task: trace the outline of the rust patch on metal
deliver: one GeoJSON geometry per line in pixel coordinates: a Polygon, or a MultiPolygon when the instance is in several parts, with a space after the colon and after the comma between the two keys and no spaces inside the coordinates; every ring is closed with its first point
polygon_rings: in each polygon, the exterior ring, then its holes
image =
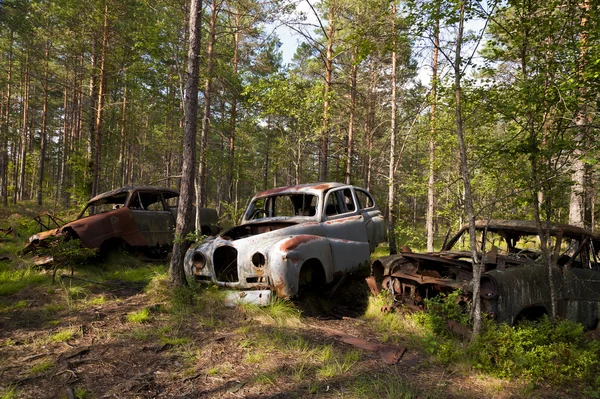
{"type": "Polygon", "coordinates": [[[312,235],[303,234],[291,238],[287,240],[281,244],[280,249],[283,252],[288,252],[295,249],[301,245],[318,239],[319,237],[312,235]]]}
{"type": "Polygon", "coordinates": [[[377,283],[374,276],[370,276],[365,279],[365,280],[371,292],[374,296],[378,296],[379,294],[379,289],[377,285],[377,283]]]}

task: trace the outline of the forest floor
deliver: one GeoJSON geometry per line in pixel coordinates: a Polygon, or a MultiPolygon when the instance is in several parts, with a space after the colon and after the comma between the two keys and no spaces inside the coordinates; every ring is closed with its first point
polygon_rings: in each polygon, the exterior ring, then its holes
{"type": "Polygon", "coordinates": [[[265,308],[250,306],[225,307],[220,289],[199,287],[176,291],[170,290],[166,281],[167,263],[147,262],[129,254],[118,254],[106,260],[75,265],[73,277],[68,269],[59,269],[53,285],[51,270],[35,270],[28,261],[12,254],[21,241],[6,239],[0,242],[0,322],[0,398],[304,398],[553,398],[585,397],[584,391],[574,387],[554,387],[541,382],[505,380],[481,374],[460,363],[444,365],[428,350],[428,338],[416,329],[406,328],[402,334],[393,333],[374,321],[380,313],[376,299],[370,295],[362,274],[347,280],[332,298],[316,297],[297,302],[279,301],[265,308]]]}

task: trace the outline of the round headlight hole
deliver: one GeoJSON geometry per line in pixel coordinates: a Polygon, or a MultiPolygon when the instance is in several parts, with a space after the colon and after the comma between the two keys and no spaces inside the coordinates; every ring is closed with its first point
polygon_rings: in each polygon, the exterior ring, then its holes
{"type": "Polygon", "coordinates": [[[258,252],[256,252],[252,257],[252,262],[255,267],[264,267],[266,263],[266,259],[264,255],[262,253],[258,252]]]}

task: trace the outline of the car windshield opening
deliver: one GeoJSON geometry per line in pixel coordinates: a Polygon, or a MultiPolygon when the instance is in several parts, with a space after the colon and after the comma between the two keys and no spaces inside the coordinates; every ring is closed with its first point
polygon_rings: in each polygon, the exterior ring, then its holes
{"type": "Polygon", "coordinates": [[[312,217],[316,215],[317,203],[317,196],[309,194],[283,194],[281,195],[273,196],[256,199],[251,205],[247,214],[248,219],[260,219],[268,217],[298,217],[296,216],[312,217]]]}

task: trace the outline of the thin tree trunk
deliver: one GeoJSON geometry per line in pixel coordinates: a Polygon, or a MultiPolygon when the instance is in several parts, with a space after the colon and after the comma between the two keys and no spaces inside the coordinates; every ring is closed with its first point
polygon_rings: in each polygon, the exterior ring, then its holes
{"type": "MultiPolygon", "coordinates": [[[[227,201],[230,205],[233,197],[233,184],[235,153],[236,122],[237,116],[237,91],[232,94],[232,99],[230,119],[230,134],[228,142],[228,164],[227,187],[227,201]]],[[[240,19],[239,13],[236,12],[234,16],[234,43],[233,66],[232,70],[233,74],[233,81],[236,82],[238,73],[238,57],[240,34],[239,17],[240,19]]]]}
{"type": "Polygon", "coordinates": [[[45,57],[44,80],[43,90],[44,92],[42,112],[42,125],[41,129],[39,169],[37,192],[37,205],[41,206],[43,202],[43,186],[45,170],[45,164],[47,140],[47,129],[48,107],[48,89],[49,67],[49,60],[50,42],[46,42],[45,57]]]}
{"type": "Polygon", "coordinates": [[[193,201],[195,176],[196,140],[198,101],[199,55],[200,49],[201,15],[201,0],[191,0],[190,8],[189,39],[187,70],[185,84],[185,103],[182,176],[178,206],[175,236],[177,238],[174,242],[169,271],[169,279],[172,285],[178,287],[187,285],[183,263],[185,254],[189,246],[189,242],[184,238],[192,231],[193,225],[192,205],[193,201]]]}
{"type": "Polygon", "coordinates": [[[351,178],[353,163],[352,165],[354,138],[354,122],[355,118],[356,96],[357,74],[358,64],[357,66],[358,46],[354,50],[352,58],[351,75],[350,98],[351,96],[350,107],[350,112],[348,126],[347,155],[345,175],[345,184],[351,184],[351,178]]]}
{"type": "Polygon", "coordinates": [[[94,146],[93,169],[92,197],[99,193],[100,164],[102,147],[102,120],[104,99],[106,80],[106,62],[108,47],[109,26],[108,21],[108,4],[106,4],[104,12],[103,35],[101,54],[100,67],[99,84],[97,104],[94,134],[94,146]]]}
{"type": "Polygon", "coordinates": [[[432,74],[432,84],[430,96],[431,100],[430,130],[429,143],[428,197],[426,221],[427,241],[427,252],[434,252],[434,222],[435,200],[435,149],[436,143],[435,139],[436,127],[437,84],[438,68],[439,42],[439,31],[440,25],[439,21],[440,3],[438,2],[436,21],[434,31],[433,65],[432,74]]]}
{"type": "Polygon", "coordinates": [[[333,46],[334,24],[334,18],[335,16],[333,0],[329,3],[329,16],[327,38],[327,49],[325,63],[325,77],[324,94],[323,117],[323,122],[321,135],[320,156],[320,164],[319,179],[322,181],[327,181],[328,177],[328,156],[329,134],[329,105],[330,107],[329,94],[331,89],[332,79],[333,57],[333,46]]]}
{"type": "Polygon", "coordinates": [[[214,49],[218,11],[220,4],[219,0],[212,0],[211,5],[211,13],[208,42],[207,47],[207,67],[204,92],[204,108],[199,151],[200,155],[196,188],[196,211],[195,226],[197,231],[201,231],[200,210],[206,203],[206,189],[207,185],[206,178],[206,167],[207,169],[206,158],[207,142],[209,133],[211,116],[212,85],[214,62],[214,49]]]}
{"type": "Polygon", "coordinates": [[[25,56],[25,73],[23,85],[24,86],[23,93],[23,113],[21,147],[19,175],[18,200],[22,201],[25,197],[25,186],[26,164],[28,144],[29,139],[28,124],[29,98],[30,72],[29,55],[28,51],[25,56]]]}
{"type": "Polygon", "coordinates": [[[454,64],[455,84],[456,118],[457,134],[461,171],[464,186],[465,202],[465,208],[469,224],[470,245],[472,256],[473,280],[472,282],[473,290],[472,302],[474,307],[473,312],[473,338],[476,339],[480,332],[481,328],[481,305],[479,296],[480,292],[481,264],[478,259],[475,217],[471,187],[470,176],[467,161],[467,150],[464,135],[462,115],[462,95],[461,82],[462,74],[461,67],[462,61],[461,54],[464,28],[465,8],[465,1],[460,3],[459,26],[456,41],[456,51],[454,64]]]}
{"type": "Polygon", "coordinates": [[[6,106],[4,120],[4,125],[0,132],[0,194],[4,206],[8,206],[8,142],[10,118],[11,102],[12,91],[11,93],[12,70],[13,64],[12,60],[13,56],[13,51],[14,33],[11,28],[9,44],[8,64],[6,94],[6,106]]]}
{"type": "Polygon", "coordinates": [[[575,225],[581,227],[585,227],[585,222],[584,218],[585,210],[585,197],[586,167],[583,159],[588,125],[588,115],[586,94],[588,89],[584,83],[584,74],[586,66],[586,57],[588,50],[588,34],[587,30],[588,16],[590,5],[589,0],[583,0],[578,4],[583,13],[580,23],[581,31],[579,42],[581,51],[579,57],[578,74],[581,81],[579,107],[575,120],[576,129],[575,142],[575,149],[573,153],[572,173],[571,178],[573,182],[570,193],[569,220],[569,224],[575,225]]]}
{"type": "Polygon", "coordinates": [[[388,223],[388,238],[390,254],[397,254],[397,249],[395,235],[395,180],[394,176],[395,168],[395,163],[397,119],[397,100],[396,96],[397,76],[397,58],[396,45],[397,43],[395,34],[396,30],[396,6],[394,2],[392,5],[392,32],[394,32],[394,37],[392,43],[392,61],[391,84],[392,89],[391,108],[391,121],[390,144],[388,183],[388,200],[387,209],[388,213],[387,217],[388,223]]]}

